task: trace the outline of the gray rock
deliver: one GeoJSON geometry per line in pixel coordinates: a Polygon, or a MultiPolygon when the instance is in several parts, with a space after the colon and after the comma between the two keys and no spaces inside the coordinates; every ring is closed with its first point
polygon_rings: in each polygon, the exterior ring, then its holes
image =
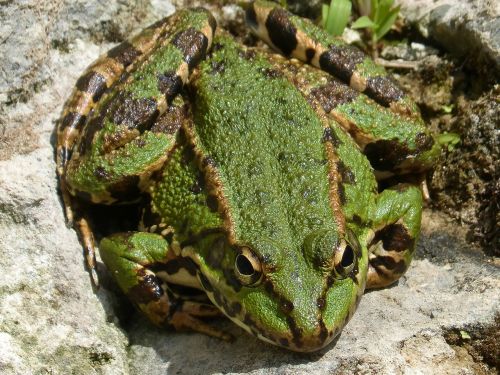
{"type": "Polygon", "coordinates": [[[480,358],[492,354],[480,350],[473,343],[493,337],[500,300],[499,265],[472,248],[464,239],[464,229],[456,224],[450,225],[442,214],[426,211],[417,256],[406,276],[395,286],[366,294],[353,318],[334,345],[314,354],[296,354],[261,343],[228,322],[218,323],[236,335],[235,343],[227,343],[196,334],[165,332],[152,327],[144,318],[130,310],[112,288],[104,287],[94,293],[84,267],[81,247],[73,230],[66,228],[56,183],[53,142],[54,123],[77,77],[90,62],[112,45],[111,40],[141,27],[172,10],[161,1],[139,1],[127,6],[124,1],[83,2],[65,1],[49,6],[47,2],[31,3],[14,1],[1,4],[0,23],[2,71],[0,86],[1,109],[0,152],[0,373],[5,374],[175,374],[238,373],[269,374],[308,374],[339,373],[388,374],[397,373],[450,374],[495,373],[480,358]]]}
{"type": "Polygon", "coordinates": [[[451,0],[424,0],[420,1],[408,0],[399,0],[398,3],[402,5],[403,17],[416,27],[424,37],[436,41],[441,47],[460,58],[469,57],[475,62],[481,62],[485,67],[493,68],[496,75],[500,74],[500,2],[493,0],[476,0],[467,2],[451,0]]]}

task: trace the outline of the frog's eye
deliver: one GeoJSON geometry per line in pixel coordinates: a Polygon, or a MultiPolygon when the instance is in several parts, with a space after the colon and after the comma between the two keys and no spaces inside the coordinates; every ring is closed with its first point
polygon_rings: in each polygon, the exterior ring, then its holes
{"type": "Polygon", "coordinates": [[[359,253],[359,243],[355,235],[348,229],[347,238],[341,242],[341,245],[335,256],[334,260],[335,264],[335,270],[339,275],[343,277],[347,277],[355,267],[357,261],[357,257],[359,253]]]}
{"type": "Polygon", "coordinates": [[[239,254],[236,256],[235,263],[235,274],[238,279],[242,285],[249,286],[255,286],[261,281],[262,277],[262,266],[260,261],[256,255],[247,247],[242,247],[239,254]]]}

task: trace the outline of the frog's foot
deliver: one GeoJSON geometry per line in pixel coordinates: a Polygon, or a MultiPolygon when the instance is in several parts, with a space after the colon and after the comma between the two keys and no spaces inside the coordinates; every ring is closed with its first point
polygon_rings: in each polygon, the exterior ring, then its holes
{"type": "Polygon", "coordinates": [[[192,331],[201,333],[213,337],[226,341],[233,341],[233,336],[202,321],[197,317],[218,317],[222,316],[222,312],[214,306],[207,305],[189,301],[183,303],[180,311],[176,311],[170,318],[168,324],[176,330],[179,331],[192,331]]]}
{"type": "Polygon", "coordinates": [[[79,237],[80,241],[83,246],[85,260],[86,262],[86,266],[90,274],[92,282],[95,288],[99,288],[99,282],[96,270],[96,257],[95,242],[93,234],[88,219],[84,216],[80,216],[75,219],[74,226],[76,231],[79,237]]]}
{"type": "Polygon", "coordinates": [[[372,213],[372,218],[376,231],[369,247],[369,266],[367,280],[367,288],[380,288],[391,284],[400,278],[408,268],[413,254],[420,229],[422,198],[420,190],[416,186],[399,185],[392,189],[384,190],[379,196],[375,207],[372,213]]]}
{"type": "Polygon", "coordinates": [[[129,298],[149,319],[154,324],[161,327],[171,327],[177,330],[198,332],[227,341],[233,339],[230,335],[204,322],[198,318],[221,317],[221,312],[215,307],[202,302],[187,300],[173,294],[168,288],[162,277],[160,270],[168,269],[168,262],[178,260],[171,249],[171,244],[163,237],[153,233],[133,232],[115,234],[102,240],[100,244],[100,254],[105,264],[120,287],[129,298]],[[158,270],[155,274],[154,270],[158,270]]]}

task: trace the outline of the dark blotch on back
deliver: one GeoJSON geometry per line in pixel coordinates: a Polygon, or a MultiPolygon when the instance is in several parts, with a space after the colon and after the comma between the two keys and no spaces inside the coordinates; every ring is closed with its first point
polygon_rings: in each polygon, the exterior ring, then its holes
{"type": "Polygon", "coordinates": [[[209,195],[208,195],[206,199],[206,203],[209,209],[213,212],[217,212],[218,210],[218,200],[217,196],[211,194],[209,195]]]}
{"type": "Polygon", "coordinates": [[[342,182],[350,184],[355,183],[355,176],[351,169],[342,161],[340,159],[337,163],[337,168],[342,178],[342,182]]]}
{"type": "Polygon", "coordinates": [[[87,93],[92,94],[92,98],[94,102],[97,102],[107,88],[106,81],[105,77],[99,73],[93,71],[89,71],[84,75],[80,77],[77,81],[76,86],[79,90],[87,93]]]}
{"type": "Polygon", "coordinates": [[[379,140],[365,146],[364,152],[374,169],[379,170],[392,170],[403,161],[406,159],[410,152],[407,146],[395,140],[379,140]]]}
{"type": "Polygon", "coordinates": [[[340,203],[344,206],[347,202],[347,198],[346,198],[344,185],[341,183],[339,183],[338,186],[337,191],[337,195],[338,193],[340,203]]]}
{"type": "Polygon", "coordinates": [[[364,221],[363,220],[360,216],[355,214],[354,216],[353,214],[352,221],[353,223],[359,226],[363,224],[364,221]]]}
{"type": "Polygon", "coordinates": [[[215,168],[217,167],[217,163],[211,156],[207,156],[203,159],[202,163],[202,167],[204,168],[208,166],[213,167],[211,168],[215,168]]]}
{"type": "Polygon", "coordinates": [[[178,48],[183,55],[184,60],[188,65],[190,69],[197,65],[200,61],[204,59],[207,51],[208,44],[208,40],[205,35],[201,32],[191,27],[186,30],[180,32],[175,35],[172,40],[172,44],[178,48]]]}
{"type": "Polygon", "coordinates": [[[116,99],[116,104],[113,109],[111,117],[112,122],[118,125],[123,125],[132,128],[136,128],[140,131],[144,131],[149,125],[151,125],[158,115],[157,105],[154,99],[147,98],[133,99],[125,92],[121,92],[116,99]]]}
{"type": "Polygon", "coordinates": [[[321,342],[324,342],[328,337],[328,331],[325,325],[323,320],[322,319],[319,321],[320,327],[319,338],[321,342]]]}
{"type": "Polygon", "coordinates": [[[268,28],[270,38],[273,44],[282,51],[285,56],[290,56],[291,52],[297,47],[298,42],[296,36],[296,28],[290,21],[288,12],[281,8],[274,8],[269,14],[265,23],[267,30],[268,28]]]}
{"type": "Polygon", "coordinates": [[[326,301],[325,297],[322,296],[317,299],[317,306],[320,310],[324,310],[324,309],[326,306],[326,301]]]}
{"type": "Polygon", "coordinates": [[[137,57],[141,55],[141,52],[136,49],[133,45],[126,41],[108,51],[107,56],[114,59],[120,63],[125,67],[129,66],[133,62],[135,61],[137,57]]]}
{"type": "Polygon", "coordinates": [[[178,76],[175,71],[171,71],[158,75],[158,89],[161,93],[165,95],[167,102],[170,103],[175,96],[179,93],[182,87],[182,82],[181,77],[178,76]]]}
{"type": "Polygon", "coordinates": [[[280,303],[280,307],[283,313],[285,314],[289,314],[293,311],[294,307],[293,303],[290,301],[283,299],[282,300],[280,303]]]}
{"type": "Polygon", "coordinates": [[[248,60],[250,61],[254,59],[256,55],[256,53],[254,50],[250,49],[245,49],[247,50],[241,51],[239,52],[239,56],[246,60],[248,60]]]}
{"type": "Polygon", "coordinates": [[[98,179],[102,181],[104,181],[108,180],[109,176],[109,173],[101,166],[99,166],[95,168],[94,172],[94,176],[98,179]]]}
{"type": "Polygon", "coordinates": [[[415,239],[411,237],[407,229],[403,225],[399,224],[392,224],[382,229],[376,233],[372,243],[376,243],[382,241],[385,250],[392,250],[400,252],[408,249],[413,248],[415,239]]]}
{"type": "Polygon", "coordinates": [[[95,134],[102,129],[104,114],[102,114],[97,117],[90,118],[86,126],[84,127],[82,135],[82,140],[78,147],[78,151],[82,156],[86,154],[86,152],[90,150],[92,146],[95,134]]]}
{"type": "Polygon", "coordinates": [[[333,146],[337,147],[342,144],[340,140],[333,131],[330,127],[328,127],[324,129],[323,133],[322,142],[331,142],[333,146]]]}
{"type": "Polygon", "coordinates": [[[352,46],[340,46],[330,45],[328,50],[321,54],[319,61],[321,69],[339,78],[348,84],[352,75],[357,65],[363,61],[366,57],[362,51],[352,46]]]}
{"type": "Polygon", "coordinates": [[[266,69],[262,69],[262,73],[263,73],[265,77],[272,79],[282,77],[283,74],[279,71],[275,69],[269,68],[264,68],[266,69]]]}
{"type": "Polygon", "coordinates": [[[404,96],[404,92],[391,80],[387,77],[383,77],[379,76],[379,77],[368,78],[366,88],[364,92],[371,98],[380,104],[387,107],[389,106],[391,102],[395,102],[399,100],[404,96]]]}
{"type": "Polygon", "coordinates": [[[355,100],[358,95],[358,92],[352,89],[345,84],[338,81],[332,79],[325,85],[312,89],[309,95],[318,102],[326,113],[330,113],[336,107],[343,104],[350,103],[355,100]]]}
{"type": "Polygon", "coordinates": [[[152,301],[156,301],[161,298],[164,292],[160,285],[161,285],[161,281],[156,276],[149,274],[145,274],[139,282],[138,284],[131,288],[128,292],[128,297],[136,303],[141,304],[146,304],[152,301]]]}
{"type": "Polygon", "coordinates": [[[211,73],[214,74],[221,74],[225,72],[225,65],[224,61],[218,61],[212,60],[210,64],[211,66],[211,73]]]}

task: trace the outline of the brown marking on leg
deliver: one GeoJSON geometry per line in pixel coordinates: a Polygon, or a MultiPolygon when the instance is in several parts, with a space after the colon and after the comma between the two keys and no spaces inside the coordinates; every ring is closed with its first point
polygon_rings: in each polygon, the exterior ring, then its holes
{"type": "Polygon", "coordinates": [[[285,10],[281,8],[273,8],[268,15],[265,24],[268,31],[270,39],[274,46],[280,49],[285,56],[290,56],[296,48],[298,43],[296,35],[297,30],[289,18],[289,13],[285,10]]]}
{"type": "Polygon", "coordinates": [[[188,64],[189,70],[196,66],[199,62],[205,58],[209,45],[209,40],[204,33],[193,28],[188,28],[188,29],[181,31],[174,36],[171,43],[180,50],[183,55],[184,61],[188,64]]]}
{"type": "Polygon", "coordinates": [[[339,78],[346,83],[349,84],[353,73],[355,70],[357,65],[367,58],[364,53],[355,47],[347,45],[330,45],[326,51],[322,53],[319,59],[320,68],[325,71],[339,78]]]}
{"type": "Polygon", "coordinates": [[[334,79],[330,79],[328,83],[319,87],[312,89],[310,93],[310,96],[319,102],[325,112],[329,113],[338,106],[343,104],[350,103],[358,97],[359,93],[346,85],[334,79]]]}
{"type": "Polygon", "coordinates": [[[76,83],[76,88],[81,91],[91,94],[93,102],[98,102],[104,92],[107,88],[106,79],[104,76],[97,72],[91,70],[86,73],[79,78],[76,83]]]}
{"type": "Polygon", "coordinates": [[[411,237],[408,230],[401,224],[396,223],[396,224],[389,225],[376,232],[375,236],[372,242],[374,244],[382,240],[383,246],[386,251],[391,251],[401,252],[407,250],[411,251],[415,244],[415,238],[411,237]]]}
{"type": "Polygon", "coordinates": [[[182,305],[182,311],[194,317],[202,317],[204,318],[209,317],[213,317],[220,318],[225,316],[221,310],[211,304],[192,301],[185,301],[182,305]]]}
{"type": "Polygon", "coordinates": [[[369,78],[367,79],[365,92],[369,97],[373,99],[378,103],[388,108],[392,102],[396,102],[404,97],[404,93],[392,80],[387,77],[378,76],[378,77],[369,78]]]}

